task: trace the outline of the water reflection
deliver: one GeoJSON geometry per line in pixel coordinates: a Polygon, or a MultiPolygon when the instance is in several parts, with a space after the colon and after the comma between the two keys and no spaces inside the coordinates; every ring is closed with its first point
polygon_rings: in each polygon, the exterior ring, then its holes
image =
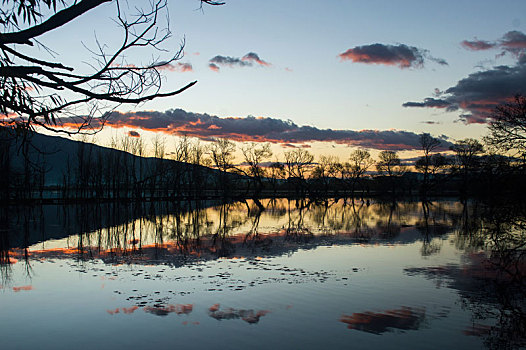
{"type": "Polygon", "coordinates": [[[224,310],[220,310],[220,304],[215,304],[209,308],[208,313],[209,316],[217,320],[241,319],[246,322],[250,324],[254,324],[259,322],[261,317],[263,317],[271,311],[263,310],[255,311],[251,309],[247,310],[243,309],[225,308],[224,310]]]}
{"type": "Polygon", "coordinates": [[[340,319],[341,322],[346,323],[348,328],[367,332],[379,335],[385,332],[393,331],[393,329],[405,331],[406,330],[418,330],[425,319],[425,309],[406,307],[402,307],[399,309],[389,310],[382,312],[373,312],[369,311],[361,313],[355,313],[351,315],[343,315],[340,319]]]}
{"type": "Polygon", "coordinates": [[[171,313],[174,313],[178,315],[184,314],[187,315],[191,313],[193,309],[193,304],[180,304],[174,305],[170,304],[165,306],[158,304],[154,306],[147,306],[143,308],[144,311],[158,316],[166,316],[171,313]]]}
{"type": "Polygon", "coordinates": [[[138,306],[134,306],[130,307],[127,307],[117,308],[113,310],[106,310],[107,313],[111,315],[119,314],[122,310],[122,313],[127,314],[131,314],[139,308],[138,306]]]}
{"type": "Polygon", "coordinates": [[[24,286],[16,286],[12,287],[12,290],[15,292],[25,291],[29,291],[33,290],[33,287],[31,285],[28,285],[24,286]]]}
{"type": "Polygon", "coordinates": [[[193,257],[213,259],[223,257],[267,255],[278,255],[293,251],[299,248],[310,248],[325,244],[373,243],[384,242],[394,244],[415,242],[425,235],[425,244],[429,244],[429,240],[453,230],[453,220],[459,209],[455,203],[435,202],[431,207],[426,204],[424,224],[419,202],[358,204],[337,200],[315,203],[308,200],[271,199],[260,201],[265,211],[251,201],[218,204],[194,202],[182,203],[149,203],[141,205],[112,205],[60,207],[56,206],[18,209],[18,215],[11,215],[3,232],[0,248],[3,265],[20,260],[69,257],[74,256],[80,259],[100,259],[116,262],[150,262],[172,259],[176,256],[193,257]]]}
{"type": "MultiPolygon", "coordinates": [[[[365,281],[352,279],[363,271],[363,263],[341,267],[336,270],[318,267],[307,259],[293,266],[284,258],[323,247],[366,247],[375,248],[415,246],[419,265],[400,265],[398,271],[403,278],[423,280],[437,287],[454,291],[470,320],[457,326],[459,335],[483,339],[488,348],[518,348],[526,346],[525,274],[526,270],[526,212],[524,204],[445,201],[419,202],[315,200],[266,199],[240,202],[129,203],[90,205],[0,208],[0,256],[1,288],[21,296],[36,294],[42,289],[31,282],[20,282],[13,274],[15,270],[31,277],[33,264],[58,262],[72,265],[75,271],[114,285],[114,304],[99,308],[104,315],[149,315],[164,317],[171,315],[196,318],[199,313],[209,320],[237,320],[261,326],[278,314],[270,307],[246,303],[239,305],[223,297],[261,288],[318,284],[330,284],[331,292],[346,287],[358,288],[365,281]],[[162,282],[166,290],[151,290],[123,286],[127,283],[140,285],[143,281],[162,282]],[[211,295],[204,309],[196,308],[199,292],[211,295]],[[451,246],[461,255],[460,262],[442,254],[451,254],[451,246]],[[168,273],[184,267],[186,274],[168,273]],[[123,265],[131,270],[111,269],[123,265]],[[187,295],[193,300],[180,300],[187,295]]],[[[372,305],[349,309],[331,316],[332,322],[360,332],[345,333],[378,334],[419,330],[434,319],[432,306],[410,302],[379,306],[372,305]]]]}
{"type": "Polygon", "coordinates": [[[403,269],[407,275],[422,275],[434,281],[438,288],[445,287],[457,290],[464,308],[472,313],[473,323],[463,330],[466,335],[483,337],[488,348],[495,349],[512,349],[526,346],[526,208],[523,203],[509,203],[481,206],[477,203],[471,206],[464,204],[455,236],[455,244],[467,251],[461,264],[453,264],[403,269]]]}

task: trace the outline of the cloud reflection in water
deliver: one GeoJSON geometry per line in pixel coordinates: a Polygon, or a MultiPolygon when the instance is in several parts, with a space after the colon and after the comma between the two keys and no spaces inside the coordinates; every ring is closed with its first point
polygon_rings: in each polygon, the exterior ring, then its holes
{"type": "Polygon", "coordinates": [[[425,318],[425,309],[421,308],[402,307],[399,309],[389,310],[382,312],[374,312],[368,311],[361,313],[354,313],[351,315],[342,315],[340,322],[346,323],[349,329],[353,329],[375,334],[379,335],[386,332],[392,331],[392,329],[407,330],[418,330],[421,326],[425,318]]]}

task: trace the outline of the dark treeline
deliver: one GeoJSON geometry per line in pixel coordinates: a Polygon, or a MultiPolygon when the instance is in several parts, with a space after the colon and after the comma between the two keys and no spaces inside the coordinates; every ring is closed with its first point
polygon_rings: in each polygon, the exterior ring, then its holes
{"type": "MultiPolygon", "coordinates": [[[[0,198],[17,201],[50,199],[48,198],[78,201],[94,199],[99,200],[114,200],[131,199],[135,200],[177,198],[199,198],[221,195],[218,191],[227,187],[218,185],[217,171],[203,165],[201,149],[189,149],[194,146],[183,140],[179,146],[188,148],[176,150],[181,154],[166,160],[165,147],[160,138],[153,139],[153,157],[145,157],[145,146],[141,138],[124,137],[118,140],[112,138],[110,148],[98,146],[92,143],[72,141],[66,139],[50,137],[34,133],[18,135],[13,129],[0,128],[1,137],[0,146],[0,198]]],[[[228,173],[228,178],[223,178],[221,184],[229,185],[231,177],[235,179],[240,176],[228,173]]]]}
{"type": "Polygon", "coordinates": [[[398,197],[406,195],[437,196],[445,195],[454,196],[520,195],[525,189],[524,179],[526,167],[521,159],[487,152],[479,141],[472,139],[458,141],[447,154],[434,152],[440,141],[427,134],[421,134],[423,156],[410,163],[402,161],[395,151],[382,151],[376,161],[367,150],[356,150],[351,152],[347,161],[341,161],[335,156],[321,156],[318,160],[307,150],[300,148],[285,152],[283,161],[267,161],[272,154],[268,144],[251,144],[243,146],[244,163],[234,164],[235,144],[225,139],[215,141],[206,147],[186,138],[179,139],[169,160],[166,155],[165,145],[159,138],[153,141],[154,157],[144,157],[145,147],[141,139],[128,137],[112,141],[113,150],[85,142],[65,141],[69,152],[61,150],[45,153],[30,142],[20,142],[14,133],[2,128],[0,160],[0,185],[2,198],[15,200],[55,198],[66,200],[175,199],[284,197],[360,197],[378,195],[398,197]],[[57,162],[62,163],[61,171],[53,170],[57,162]]]}
{"type": "Polygon", "coordinates": [[[282,159],[274,158],[269,143],[244,143],[238,150],[235,143],[226,139],[217,139],[205,144],[185,136],[176,138],[172,145],[167,145],[166,139],[156,136],[149,145],[141,138],[127,136],[111,140],[109,149],[91,143],[55,138],[55,148],[49,146],[51,137],[5,128],[0,128],[0,197],[4,200],[30,200],[52,198],[66,200],[137,200],[227,198],[298,197],[360,197],[378,195],[395,197],[418,194],[423,197],[445,195],[462,197],[477,196],[525,195],[526,185],[523,180],[526,174],[526,135],[524,131],[526,98],[518,96],[515,102],[498,107],[489,126],[490,134],[481,141],[469,138],[455,142],[447,150],[441,140],[426,133],[420,135],[420,156],[410,161],[404,160],[394,151],[384,150],[374,160],[368,150],[360,149],[352,151],[346,159],[342,160],[335,156],[323,155],[317,158],[305,148],[296,148],[283,153],[282,159]]]}

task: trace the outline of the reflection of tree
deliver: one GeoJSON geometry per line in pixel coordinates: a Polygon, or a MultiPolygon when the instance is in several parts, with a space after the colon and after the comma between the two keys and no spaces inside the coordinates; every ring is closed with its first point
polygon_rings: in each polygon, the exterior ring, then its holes
{"type": "Polygon", "coordinates": [[[331,212],[333,212],[332,208],[337,204],[337,200],[325,199],[319,205],[315,205],[309,212],[311,220],[318,225],[323,232],[329,233],[333,230],[337,229],[338,224],[331,225],[330,223],[332,217],[331,212]]]}
{"type": "Polygon", "coordinates": [[[485,239],[483,234],[481,234],[481,223],[479,209],[479,204],[476,202],[471,203],[464,200],[461,202],[462,208],[460,214],[453,217],[454,225],[458,230],[455,242],[458,249],[465,250],[475,250],[483,248],[485,244],[485,239]]]}
{"type": "MultiPolygon", "coordinates": [[[[11,216],[14,214],[8,209],[14,209],[7,207],[0,207],[0,271],[2,284],[6,284],[10,279],[11,265],[18,261],[23,260],[25,274],[29,279],[32,275],[32,268],[29,257],[29,253],[27,248],[20,249],[16,259],[10,250],[12,242],[11,231],[11,216]]],[[[15,222],[17,225],[17,235],[21,240],[23,247],[27,247],[29,244],[31,230],[36,229],[39,233],[43,235],[43,223],[37,227],[33,227],[32,223],[43,222],[44,216],[41,210],[23,206],[15,208],[19,214],[16,217],[15,222]]]]}
{"type": "Polygon", "coordinates": [[[8,210],[4,207],[0,207],[0,264],[1,282],[4,286],[9,279],[11,266],[10,261],[9,251],[10,247],[9,240],[9,221],[8,210]]]}
{"type": "Polygon", "coordinates": [[[526,298],[525,279],[526,266],[523,251],[517,255],[517,251],[513,253],[507,249],[500,249],[492,250],[489,257],[478,255],[473,258],[470,274],[467,278],[471,285],[471,289],[460,291],[464,307],[472,312],[475,322],[480,322],[489,319],[495,320],[495,325],[489,328],[486,333],[481,334],[485,339],[485,344],[491,349],[512,349],[526,347],[526,307],[525,302],[526,298]]]}
{"type": "Polygon", "coordinates": [[[182,254],[187,255],[194,251],[199,251],[201,242],[200,240],[200,236],[208,232],[207,224],[208,222],[207,212],[201,207],[199,202],[198,202],[190,206],[188,211],[183,210],[183,208],[177,207],[177,209],[169,218],[171,225],[167,239],[174,241],[178,252],[182,254]]]}
{"type": "MultiPolygon", "coordinates": [[[[261,211],[254,201],[248,201],[218,204],[192,201],[177,202],[111,203],[87,204],[55,207],[60,218],[61,234],[51,237],[43,233],[50,228],[42,228],[42,237],[36,241],[34,236],[28,242],[17,241],[16,246],[23,247],[52,238],[67,238],[64,249],[47,250],[42,242],[42,249],[31,247],[35,258],[57,257],[74,258],[80,263],[92,259],[101,259],[107,263],[163,263],[179,265],[199,259],[215,259],[219,257],[277,255],[304,247],[310,248],[335,242],[344,244],[374,240],[380,242],[398,240],[398,234],[404,228],[414,231],[414,226],[425,234],[426,220],[421,220],[422,210],[418,202],[401,202],[394,205],[391,201],[368,204],[360,201],[348,202],[342,199],[330,199],[319,202],[303,199],[293,200],[275,199],[260,200],[266,211],[261,211]]],[[[451,219],[460,224],[461,207],[432,203],[426,209],[428,233],[428,240],[448,230],[451,219]]],[[[409,235],[399,239],[414,242],[419,236],[409,235]]],[[[42,223],[35,211],[37,217],[32,221],[42,223]]],[[[20,224],[23,222],[20,210],[20,224]]]]}
{"type": "Polygon", "coordinates": [[[463,307],[471,312],[474,320],[474,326],[464,332],[468,335],[475,335],[483,337],[486,346],[491,349],[513,349],[526,347],[526,206],[522,203],[507,203],[482,206],[476,203],[464,203],[456,222],[459,228],[456,239],[457,246],[466,250],[466,263],[461,266],[446,266],[406,269],[408,273],[422,273],[431,278],[439,278],[446,277],[450,282],[450,287],[458,290],[461,297],[463,307]],[[494,323],[494,326],[486,326],[487,321],[494,323]]]}
{"type": "Polygon", "coordinates": [[[288,202],[287,219],[288,217],[287,225],[285,229],[285,241],[302,242],[308,242],[313,236],[309,229],[309,227],[305,225],[304,221],[305,215],[305,211],[310,207],[311,203],[309,200],[301,198],[295,201],[295,210],[292,210],[290,199],[288,202]]]}
{"type": "MultiPolygon", "coordinates": [[[[367,225],[368,207],[362,202],[358,207],[353,201],[352,206],[351,217],[347,221],[349,226],[351,226],[353,230],[355,236],[363,239],[364,238],[366,239],[370,237],[371,231],[367,229],[365,233],[363,228],[368,228],[367,225]]],[[[344,213],[346,212],[342,212],[342,220],[344,213]]]]}
{"type": "Polygon", "coordinates": [[[249,208],[248,215],[251,220],[251,226],[244,238],[244,244],[248,247],[252,248],[252,251],[254,251],[256,246],[266,244],[270,242],[264,238],[260,237],[258,229],[259,229],[259,225],[262,211],[259,208],[261,204],[258,200],[257,209],[255,210],[250,210],[250,206],[249,208]]]}
{"type": "Polygon", "coordinates": [[[421,219],[417,224],[417,228],[422,234],[422,245],[421,252],[422,256],[429,256],[438,253],[441,248],[441,244],[432,239],[435,237],[443,235],[449,231],[449,225],[439,222],[439,217],[442,211],[440,209],[440,204],[432,203],[426,200],[421,201],[422,213],[421,219]],[[432,212],[431,209],[435,209],[432,212]]]}
{"type": "Polygon", "coordinates": [[[395,201],[387,201],[385,202],[379,202],[377,208],[379,214],[379,219],[377,223],[377,227],[381,230],[382,235],[386,237],[393,237],[397,236],[400,232],[401,228],[399,205],[399,203],[395,201]]]}
{"type": "Polygon", "coordinates": [[[309,211],[309,219],[315,223],[320,231],[326,234],[336,234],[340,232],[350,233],[355,238],[364,239],[369,239],[372,233],[367,226],[367,220],[370,214],[369,209],[364,202],[359,203],[352,201],[349,206],[345,200],[329,200],[320,205],[313,206],[309,211]]]}
{"type": "Polygon", "coordinates": [[[221,257],[226,257],[231,256],[235,249],[234,245],[227,238],[234,228],[242,225],[245,220],[240,214],[241,210],[234,210],[236,204],[226,203],[219,206],[219,218],[218,227],[216,231],[213,235],[212,243],[216,256],[221,257]]]}
{"type": "Polygon", "coordinates": [[[269,215],[274,218],[280,218],[286,215],[287,209],[286,205],[284,200],[280,198],[270,198],[266,207],[266,215],[269,215]]]}

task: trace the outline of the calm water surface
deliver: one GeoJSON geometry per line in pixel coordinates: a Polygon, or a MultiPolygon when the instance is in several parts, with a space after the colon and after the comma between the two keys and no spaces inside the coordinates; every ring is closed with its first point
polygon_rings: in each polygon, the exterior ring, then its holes
{"type": "Polygon", "coordinates": [[[143,205],[51,206],[32,208],[5,208],[2,215],[2,277],[0,295],[1,349],[36,349],[183,348],[187,349],[220,348],[238,349],[401,348],[438,349],[520,348],[525,345],[524,262],[520,242],[524,242],[524,217],[507,207],[490,209],[480,204],[451,201],[390,203],[334,200],[319,201],[262,200],[263,212],[252,201],[223,204],[211,203],[148,203],[143,205]]]}

